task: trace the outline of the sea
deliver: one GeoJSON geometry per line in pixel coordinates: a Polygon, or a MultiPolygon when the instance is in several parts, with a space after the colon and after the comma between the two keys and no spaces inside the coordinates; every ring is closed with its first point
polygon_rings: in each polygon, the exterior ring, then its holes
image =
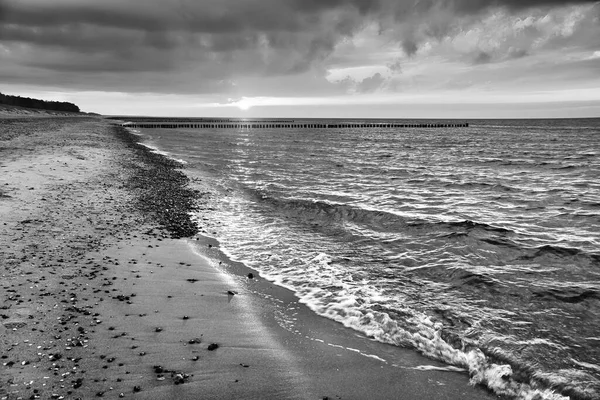
{"type": "MultiPolygon", "coordinates": [[[[544,120],[467,120],[469,128],[274,128],[136,129],[142,143],[185,164],[184,172],[211,190],[195,217],[205,234],[216,239],[227,256],[256,270],[264,278],[289,289],[314,312],[364,334],[366,339],[409,348],[431,358],[466,370],[474,383],[484,384],[497,394],[523,399],[600,399],[600,119],[552,119],[544,120]]],[[[451,121],[361,120],[301,120],[307,123],[446,123],[451,121]]]]}

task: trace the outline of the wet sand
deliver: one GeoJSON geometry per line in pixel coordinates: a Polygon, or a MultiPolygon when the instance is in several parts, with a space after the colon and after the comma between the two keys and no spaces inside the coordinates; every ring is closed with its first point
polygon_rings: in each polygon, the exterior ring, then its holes
{"type": "Polygon", "coordinates": [[[258,273],[227,259],[219,252],[217,243],[198,234],[187,213],[202,200],[202,192],[192,190],[176,164],[135,144],[135,137],[101,119],[87,118],[0,119],[0,399],[54,398],[233,399],[472,399],[493,398],[484,388],[469,386],[466,373],[444,371],[445,366],[420,356],[413,351],[371,341],[332,321],[317,316],[296,300],[292,293],[261,279],[258,273]]]}

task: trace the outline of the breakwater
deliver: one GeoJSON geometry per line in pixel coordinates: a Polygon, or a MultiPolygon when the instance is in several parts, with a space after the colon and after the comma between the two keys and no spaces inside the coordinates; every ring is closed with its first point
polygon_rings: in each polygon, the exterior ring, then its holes
{"type": "Polygon", "coordinates": [[[328,129],[351,128],[462,128],[469,127],[469,123],[363,123],[318,123],[296,122],[267,122],[263,121],[249,122],[209,122],[205,121],[201,122],[191,122],[185,121],[183,122],[127,122],[121,125],[129,128],[164,129],[274,129],[281,128],[304,129],[328,129]]]}

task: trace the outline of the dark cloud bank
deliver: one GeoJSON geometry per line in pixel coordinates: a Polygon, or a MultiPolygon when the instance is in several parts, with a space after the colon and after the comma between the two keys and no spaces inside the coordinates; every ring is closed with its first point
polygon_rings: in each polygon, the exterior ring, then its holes
{"type": "MultiPolygon", "coordinates": [[[[396,30],[398,44],[409,54],[416,52],[424,36],[441,37],[453,29],[452,21],[469,15],[475,16],[493,7],[503,7],[511,12],[533,7],[544,7],[589,3],[594,1],[522,0],[485,1],[475,0],[438,1],[434,0],[244,0],[167,1],[161,0],[82,0],[78,2],[66,0],[0,0],[0,43],[4,48],[0,60],[5,66],[0,79],[40,84],[61,84],[80,89],[91,88],[110,90],[156,91],[225,92],[231,90],[236,76],[262,76],[299,74],[319,67],[340,41],[354,34],[368,23],[379,23],[382,31],[396,30]],[[429,29],[416,35],[416,26],[426,23],[429,29]],[[157,78],[162,72],[164,79],[157,78]]],[[[376,81],[363,83],[362,91],[370,91],[376,81]]]]}

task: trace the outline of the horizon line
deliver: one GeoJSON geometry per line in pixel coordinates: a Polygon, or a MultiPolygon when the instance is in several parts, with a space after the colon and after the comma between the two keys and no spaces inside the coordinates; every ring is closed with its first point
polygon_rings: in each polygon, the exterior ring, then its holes
{"type": "Polygon", "coordinates": [[[272,119],[284,121],[289,120],[448,120],[452,121],[469,120],[562,120],[585,119],[600,119],[600,116],[572,117],[505,117],[491,118],[487,117],[449,118],[439,118],[434,117],[430,118],[417,117],[413,118],[401,117],[396,118],[392,117],[379,118],[375,117],[358,117],[354,118],[342,117],[280,117],[276,116],[266,117],[248,117],[226,116],[166,116],[144,115],[134,114],[130,115],[110,114],[99,114],[103,117],[112,118],[162,118],[174,120],[181,119],[204,119],[225,120],[225,119],[246,121],[272,119]]]}

